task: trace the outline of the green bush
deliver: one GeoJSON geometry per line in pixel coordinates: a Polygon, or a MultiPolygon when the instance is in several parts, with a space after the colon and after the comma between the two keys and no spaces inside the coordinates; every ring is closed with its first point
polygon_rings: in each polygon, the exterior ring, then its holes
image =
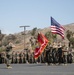
{"type": "Polygon", "coordinates": [[[19,44],[21,42],[18,40],[14,43],[19,44]]]}

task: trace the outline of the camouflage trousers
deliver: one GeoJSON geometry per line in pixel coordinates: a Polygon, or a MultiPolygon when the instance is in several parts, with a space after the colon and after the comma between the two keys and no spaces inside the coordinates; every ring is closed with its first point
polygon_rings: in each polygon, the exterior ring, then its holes
{"type": "Polygon", "coordinates": [[[7,67],[10,66],[12,59],[7,57],[5,57],[5,63],[7,67]]]}

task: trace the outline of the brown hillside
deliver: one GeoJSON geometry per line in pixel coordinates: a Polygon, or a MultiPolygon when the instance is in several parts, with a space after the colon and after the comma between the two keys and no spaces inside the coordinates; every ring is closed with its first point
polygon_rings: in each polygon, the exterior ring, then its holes
{"type": "MultiPolygon", "coordinates": [[[[16,34],[12,34],[15,36],[15,40],[14,38],[13,42],[15,46],[16,47],[12,49],[15,50],[23,50],[24,49],[24,35],[25,37],[25,43],[26,45],[25,46],[28,48],[33,49],[31,47],[31,43],[30,39],[32,39],[32,42],[35,42],[35,38],[31,35],[32,30],[28,31],[27,30],[25,36],[23,32],[21,32],[16,34]]],[[[66,37],[66,31],[69,30],[73,32],[74,32],[74,23],[70,24],[64,25],[65,29],[65,40],[64,40],[68,45],[68,41],[66,37]]],[[[36,36],[38,32],[42,32],[44,34],[49,31],[50,31],[50,28],[49,27],[42,29],[38,29],[36,30],[36,34],[35,34],[36,36]]],[[[58,34],[58,40],[61,40],[60,36],[58,34]]]]}

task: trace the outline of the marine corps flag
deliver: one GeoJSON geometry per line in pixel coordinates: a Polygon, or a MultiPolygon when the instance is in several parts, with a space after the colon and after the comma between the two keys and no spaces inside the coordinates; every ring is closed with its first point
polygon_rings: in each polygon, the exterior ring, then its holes
{"type": "Polygon", "coordinates": [[[48,41],[46,37],[41,33],[38,33],[38,38],[37,38],[39,45],[39,47],[36,47],[34,54],[35,59],[36,59],[41,55],[48,43],[48,41]]]}

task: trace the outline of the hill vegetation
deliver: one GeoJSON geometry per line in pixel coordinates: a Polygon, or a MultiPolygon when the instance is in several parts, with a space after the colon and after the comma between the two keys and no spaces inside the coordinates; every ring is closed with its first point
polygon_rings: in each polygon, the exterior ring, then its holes
{"type": "Polygon", "coordinates": [[[37,29],[37,27],[32,29],[32,30],[27,31],[24,33],[25,32],[20,32],[20,33],[5,35],[7,34],[2,34],[0,30],[0,51],[4,50],[6,45],[7,45],[10,40],[15,46],[16,47],[12,49],[15,50],[24,50],[22,49],[27,48],[31,50],[35,50],[34,49],[36,45],[36,43],[38,32],[42,32],[48,39],[50,44],[51,43],[54,41],[56,41],[57,38],[58,41],[62,41],[65,42],[68,47],[68,45],[74,47],[74,23],[70,24],[64,25],[65,29],[65,38],[63,41],[59,35],[55,35],[51,33],[51,31],[49,27],[42,29],[37,29]]]}

